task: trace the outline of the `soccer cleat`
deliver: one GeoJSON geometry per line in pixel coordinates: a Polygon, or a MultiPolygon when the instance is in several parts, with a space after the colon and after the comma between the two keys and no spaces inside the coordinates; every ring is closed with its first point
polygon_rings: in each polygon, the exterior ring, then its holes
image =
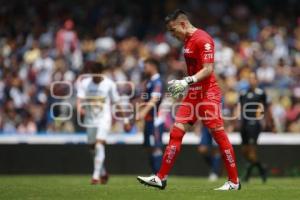
{"type": "Polygon", "coordinates": [[[241,189],[241,185],[240,182],[236,184],[230,181],[226,181],[223,186],[220,187],[213,190],[225,191],[230,190],[239,190],[241,189]]]}
{"type": "Polygon", "coordinates": [[[98,179],[91,179],[90,185],[91,184],[92,185],[96,185],[101,184],[101,181],[98,179]]]}
{"type": "Polygon", "coordinates": [[[94,179],[94,178],[90,180],[92,181],[90,182],[91,184],[92,185],[107,184],[109,177],[109,176],[110,175],[106,174],[102,176],[100,176],[100,179],[94,179]]]}
{"type": "Polygon", "coordinates": [[[107,174],[100,176],[100,183],[103,184],[107,184],[107,183],[109,179],[109,175],[107,174]]]}
{"type": "Polygon", "coordinates": [[[148,186],[154,187],[158,188],[162,190],[165,189],[166,185],[167,185],[167,181],[165,180],[161,180],[158,176],[154,175],[147,177],[138,176],[137,179],[139,182],[148,186]]]}

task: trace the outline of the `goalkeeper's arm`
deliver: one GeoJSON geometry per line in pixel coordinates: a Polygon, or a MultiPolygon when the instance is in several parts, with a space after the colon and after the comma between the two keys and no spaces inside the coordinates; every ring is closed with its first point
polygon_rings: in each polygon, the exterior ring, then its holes
{"type": "Polygon", "coordinates": [[[202,69],[192,76],[185,77],[184,80],[186,80],[187,84],[189,85],[200,81],[204,79],[210,75],[213,71],[213,63],[208,63],[204,64],[202,69]]]}
{"type": "Polygon", "coordinates": [[[185,77],[184,79],[180,80],[173,80],[168,82],[169,85],[168,90],[170,92],[173,97],[178,98],[186,88],[187,86],[200,81],[209,76],[213,71],[213,64],[211,63],[206,63],[208,64],[204,64],[202,69],[194,75],[192,76],[185,77]]]}

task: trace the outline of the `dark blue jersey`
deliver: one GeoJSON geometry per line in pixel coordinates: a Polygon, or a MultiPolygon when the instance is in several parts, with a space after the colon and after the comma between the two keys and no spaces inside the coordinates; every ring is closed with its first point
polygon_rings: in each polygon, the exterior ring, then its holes
{"type": "Polygon", "coordinates": [[[155,107],[149,111],[145,118],[146,121],[153,121],[157,114],[159,105],[160,105],[162,97],[163,89],[163,84],[159,74],[155,74],[155,75],[151,77],[151,79],[147,82],[146,87],[145,95],[144,98],[145,102],[151,101],[150,100],[151,98],[155,96],[155,97],[159,98],[159,101],[157,102],[155,107]]]}

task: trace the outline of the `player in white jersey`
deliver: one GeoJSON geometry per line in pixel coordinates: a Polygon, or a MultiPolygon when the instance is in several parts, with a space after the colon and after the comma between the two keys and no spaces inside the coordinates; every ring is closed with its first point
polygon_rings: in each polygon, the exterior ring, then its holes
{"type": "Polygon", "coordinates": [[[111,128],[112,118],[111,107],[111,103],[118,103],[120,99],[117,89],[116,84],[111,80],[105,76],[101,74],[103,70],[102,64],[96,63],[91,64],[90,74],[86,74],[82,75],[77,82],[77,110],[79,114],[84,115],[84,120],[82,123],[79,116],[79,124],[87,128],[88,138],[88,143],[94,147],[94,170],[91,182],[91,184],[105,184],[108,179],[108,175],[103,164],[105,159],[105,148],[106,138],[111,128]]]}

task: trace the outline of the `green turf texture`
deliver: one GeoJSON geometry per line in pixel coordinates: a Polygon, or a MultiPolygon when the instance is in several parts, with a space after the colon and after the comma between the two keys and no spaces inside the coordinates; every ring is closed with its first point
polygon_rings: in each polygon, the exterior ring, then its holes
{"type": "Polygon", "coordinates": [[[60,199],[67,200],[84,199],[111,200],[115,199],[126,200],[157,200],[161,199],[168,200],[178,200],[182,199],[187,200],[191,199],[224,200],[230,200],[234,199],[245,200],[300,200],[300,178],[273,178],[263,185],[259,179],[251,179],[250,183],[242,185],[242,190],[238,191],[214,191],[213,188],[222,185],[226,179],[222,179],[212,183],[207,181],[205,178],[171,176],[168,180],[168,185],[166,189],[162,190],[142,185],[137,181],[135,176],[111,176],[108,185],[89,185],[89,176],[68,175],[54,176],[49,175],[19,176],[16,175],[12,176],[0,176],[0,200],[20,199],[24,200],[29,199],[35,200],[40,199],[60,199]]]}

